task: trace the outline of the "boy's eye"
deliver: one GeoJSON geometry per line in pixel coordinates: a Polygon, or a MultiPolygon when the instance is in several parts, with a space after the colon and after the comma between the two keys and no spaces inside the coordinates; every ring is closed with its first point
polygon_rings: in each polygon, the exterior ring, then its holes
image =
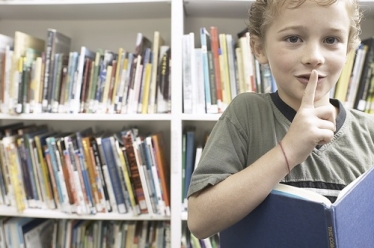
{"type": "Polygon", "coordinates": [[[301,39],[299,37],[295,36],[290,36],[286,38],[286,41],[292,43],[296,43],[301,41],[301,39]]]}
{"type": "Polygon", "coordinates": [[[328,44],[334,44],[338,42],[338,39],[334,37],[330,37],[326,38],[324,42],[328,44]]]}

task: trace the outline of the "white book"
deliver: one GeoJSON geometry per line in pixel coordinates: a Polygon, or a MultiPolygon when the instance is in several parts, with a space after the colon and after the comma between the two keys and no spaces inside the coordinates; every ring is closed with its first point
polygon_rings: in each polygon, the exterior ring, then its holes
{"type": "Polygon", "coordinates": [[[133,144],[134,152],[138,168],[142,186],[145,198],[145,201],[149,216],[154,214],[150,197],[147,180],[144,169],[144,163],[140,155],[139,149],[140,141],[141,143],[140,137],[136,137],[133,141],[133,144]]]}
{"type": "Polygon", "coordinates": [[[195,65],[195,59],[194,47],[195,49],[194,40],[194,33],[191,33],[183,35],[182,46],[182,64],[183,76],[182,81],[183,85],[182,90],[183,88],[183,112],[186,114],[193,114],[193,101],[192,97],[193,93],[193,88],[192,84],[195,77],[195,67],[192,65],[195,65]]]}
{"type": "Polygon", "coordinates": [[[158,213],[165,216],[166,214],[166,210],[165,203],[162,197],[161,187],[161,183],[160,179],[158,175],[159,173],[157,169],[156,161],[155,160],[153,147],[152,143],[152,139],[149,135],[145,140],[149,152],[151,165],[152,174],[152,178],[154,183],[155,189],[155,194],[157,199],[158,209],[158,213]]]}
{"type": "Polygon", "coordinates": [[[86,58],[90,58],[91,60],[95,60],[96,53],[95,53],[86,47],[82,45],[80,52],[78,62],[78,66],[76,72],[76,76],[74,79],[72,90],[72,95],[70,105],[70,113],[75,113],[73,114],[79,113],[80,107],[80,99],[82,84],[83,73],[85,60],[86,58]]]}
{"type": "Polygon", "coordinates": [[[205,80],[205,75],[203,59],[203,52],[201,48],[196,48],[194,49],[195,55],[195,63],[193,64],[195,68],[195,77],[192,81],[192,113],[197,114],[204,114],[207,112],[206,109],[210,108],[211,104],[207,102],[205,93],[206,89],[205,80]]]}

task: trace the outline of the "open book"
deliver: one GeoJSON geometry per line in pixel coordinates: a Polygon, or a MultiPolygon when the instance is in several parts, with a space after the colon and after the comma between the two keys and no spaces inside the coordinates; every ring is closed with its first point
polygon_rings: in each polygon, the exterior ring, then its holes
{"type": "Polygon", "coordinates": [[[334,204],[325,197],[317,193],[308,190],[286,185],[278,184],[265,200],[253,211],[239,222],[224,230],[220,234],[221,248],[238,247],[285,247],[289,248],[296,247],[314,247],[347,248],[358,247],[363,248],[374,247],[374,166],[342,190],[334,204]]]}

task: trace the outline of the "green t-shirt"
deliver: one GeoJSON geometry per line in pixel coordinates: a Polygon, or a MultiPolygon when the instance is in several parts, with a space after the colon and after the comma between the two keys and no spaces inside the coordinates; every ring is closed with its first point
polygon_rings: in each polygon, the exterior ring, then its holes
{"type": "MultiPolygon", "coordinates": [[[[255,161],[275,146],[284,136],[289,128],[293,117],[289,117],[283,108],[278,108],[274,103],[274,94],[243,93],[237,96],[227,108],[215,125],[204,148],[200,161],[192,176],[189,189],[188,196],[203,189],[209,185],[214,185],[222,181],[231,175],[240,171],[255,161]]],[[[310,155],[304,162],[297,166],[283,179],[284,183],[317,191],[333,200],[342,189],[374,164],[374,116],[355,110],[345,110],[340,103],[340,110],[337,119],[340,125],[331,142],[325,145],[315,148],[310,155]]]]}

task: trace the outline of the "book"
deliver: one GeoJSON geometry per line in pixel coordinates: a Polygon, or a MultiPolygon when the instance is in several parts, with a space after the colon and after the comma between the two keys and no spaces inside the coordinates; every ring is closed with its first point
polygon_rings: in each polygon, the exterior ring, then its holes
{"type": "Polygon", "coordinates": [[[28,49],[32,49],[41,53],[44,51],[45,41],[29,34],[18,31],[16,31],[14,38],[14,48],[11,67],[9,95],[10,95],[9,110],[13,114],[15,111],[16,104],[18,100],[18,88],[19,82],[22,82],[21,77],[22,79],[22,71],[19,70],[19,66],[20,62],[25,55],[28,49]]]}
{"type": "Polygon", "coordinates": [[[352,50],[348,55],[347,60],[343,68],[335,89],[334,96],[334,98],[338,99],[343,102],[346,100],[347,93],[349,85],[350,78],[352,71],[354,60],[356,54],[356,50],[352,50]]]}
{"type": "Polygon", "coordinates": [[[183,35],[182,40],[182,68],[183,76],[182,80],[183,100],[183,113],[188,114],[193,114],[193,84],[195,80],[196,75],[196,71],[194,66],[195,64],[195,52],[194,54],[195,47],[194,40],[195,40],[193,31],[191,33],[183,35]]]}
{"type": "Polygon", "coordinates": [[[1,105],[5,103],[5,97],[4,99],[5,93],[5,70],[7,62],[7,58],[6,54],[7,50],[13,50],[14,42],[14,38],[6,35],[0,34],[0,103],[1,105]]]}
{"type": "Polygon", "coordinates": [[[148,213],[148,211],[144,192],[140,173],[139,169],[137,156],[134,142],[135,138],[135,136],[132,130],[125,130],[123,131],[122,132],[122,138],[128,160],[130,179],[134,186],[135,196],[139,205],[140,211],[143,215],[144,214],[148,213]]]}
{"type": "Polygon", "coordinates": [[[161,50],[161,46],[163,46],[165,42],[162,36],[159,31],[154,31],[153,43],[152,52],[153,56],[152,57],[152,65],[150,88],[148,106],[147,114],[148,113],[152,114],[156,112],[156,92],[158,73],[158,69],[160,61],[161,53],[160,48],[161,50]]]}
{"type": "Polygon", "coordinates": [[[368,49],[368,45],[361,43],[359,47],[357,49],[353,67],[352,70],[347,95],[345,104],[347,108],[353,108],[356,97],[358,91],[360,79],[362,74],[365,60],[368,49]]]}
{"type": "Polygon", "coordinates": [[[218,29],[215,25],[210,27],[211,43],[211,50],[213,55],[213,59],[215,75],[216,95],[218,110],[219,112],[223,112],[222,106],[223,100],[222,82],[221,75],[219,57],[220,50],[219,46],[218,29]]]}
{"type": "Polygon", "coordinates": [[[31,220],[21,227],[22,232],[24,241],[24,247],[41,247],[52,246],[52,235],[54,228],[53,229],[54,220],[50,219],[41,219],[37,218],[31,220]]]}
{"type": "Polygon", "coordinates": [[[366,98],[370,84],[372,75],[372,64],[374,61],[374,37],[370,37],[370,38],[363,40],[362,40],[361,44],[366,45],[368,49],[366,55],[364,59],[361,76],[359,82],[357,86],[356,94],[354,100],[353,108],[357,109],[361,111],[364,111],[366,106],[366,98]]]}
{"type": "Polygon", "coordinates": [[[123,191],[120,183],[121,183],[119,176],[118,167],[115,160],[114,153],[114,147],[112,147],[112,142],[111,140],[115,138],[111,136],[105,136],[101,141],[102,146],[103,148],[105,159],[107,163],[110,179],[111,180],[117,206],[118,213],[122,214],[128,212],[128,208],[125,204],[124,192],[123,191]]]}
{"type": "Polygon", "coordinates": [[[159,132],[152,135],[151,136],[152,145],[153,149],[154,162],[157,168],[156,168],[160,183],[162,197],[164,206],[162,205],[161,214],[166,216],[170,216],[170,209],[171,205],[170,194],[170,165],[167,161],[165,151],[165,143],[163,134],[159,132]]]}
{"type": "Polygon", "coordinates": [[[71,38],[55,29],[49,28],[47,30],[47,36],[45,44],[45,59],[44,74],[44,78],[42,94],[42,112],[51,112],[52,108],[53,89],[55,86],[54,77],[55,65],[54,60],[55,62],[55,54],[61,54],[68,55],[70,51],[71,42],[71,38]]]}
{"type": "Polygon", "coordinates": [[[352,247],[372,247],[374,240],[373,230],[374,222],[373,198],[374,184],[374,166],[343,189],[333,204],[327,198],[317,193],[308,190],[281,184],[277,185],[263,202],[254,210],[240,221],[228,228],[220,232],[221,248],[230,247],[333,247],[345,248],[352,247]]]}
{"type": "Polygon", "coordinates": [[[157,113],[170,113],[171,109],[171,84],[170,80],[171,68],[171,48],[165,45],[160,47],[158,70],[157,76],[156,89],[157,113]]]}
{"type": "Polygon", "coordinates": [[[124,145],[122,137],[122,132],[118,133],[116,133],[115,138],[116,136],[116,141],[117,147],[116,147],[118,155],[120,161],[119,165],[119,169],[122,173],[124,181],[125,186],[128,192],[129,199],[133,212],[134,215],[139,215],[140,213],[140,208],[135,195],[134,189],[134,185],[131,180],[130,177],[130,171],[128,159],[124,145]]]}
{"type": "Polygon", "coordinates": [[[195,143],[196,136],[194,127],[189,127],[185,130],[186,136],[186,148],[185,169],[185,183],[184,187],[185,191],[183,193],[184,200],[183,205],[184,203],[184,208],[187,209],[187,204],[188,200],[187,199],[187,195],[189,187],[192,174],[194,170],[195,150],[196,152],[195,143]]]}
{"type": "Polygon", "coordinates": [[[72,90],[70,93],[71,96],[69,106],[70,104],[69,112],[72,113],[79,113],[80,109],[82,85],[84,66],[86,58],[87,59],[91,59],[89,60],[94,61],[96,56],[96,53],[84,46],[82,46],[80,50],[77,67],[75,72],[76,74],[73,81],[72,90]]]}
{"type": "Polygon", "coordinates": [[[211,100],[210,85],[209,67],[208,62],[208,49],[210,52],[211,48],[210,35],[204,26],[203,28],[200,28],[200,35],[202,59],[203,77],[203,82],[205,95],[206,107],[206,112],[209,113],[215,113],[211,111],[212,102],[211,100]]]}

